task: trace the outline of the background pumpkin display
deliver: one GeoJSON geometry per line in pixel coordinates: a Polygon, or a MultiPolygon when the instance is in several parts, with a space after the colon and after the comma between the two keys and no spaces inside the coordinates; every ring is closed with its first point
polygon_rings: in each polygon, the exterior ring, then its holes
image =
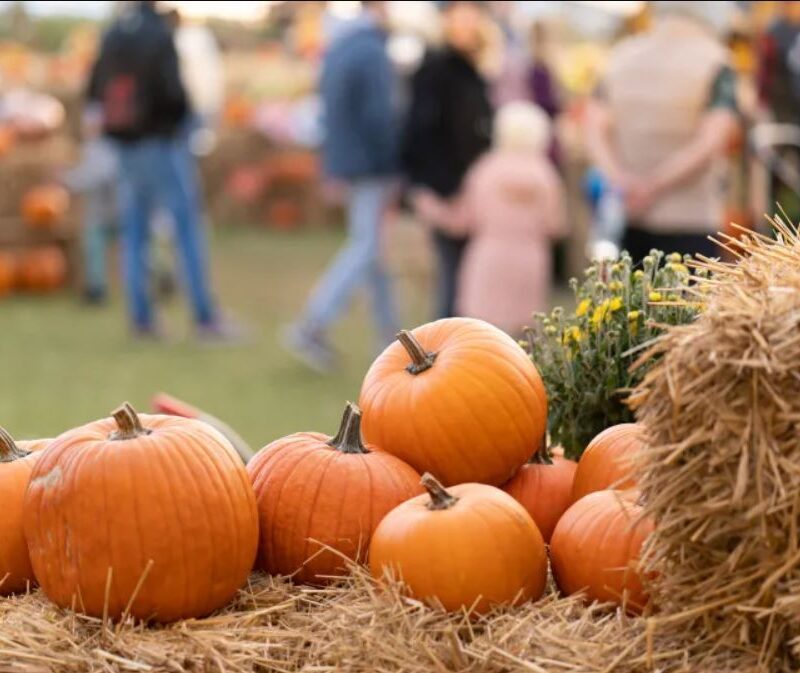
{"type": "Polygon", "coordinates": [[[424,325],[410,332],[404,331],[376,360],[367,373],[360,395],[360,404],[364,412],[364,433],[367,440],[407,462],[420,472],[430,472],[446,485],[474,482],[502,485],[530,457],[532,448],[538,446],[545,432],[548,399],[536,368],[516,342],[503,332],[483,321],[464,318],[449,318],[424,325]]]}
{"type": "Polygon", "coordinates": [[[299,582],[325,582],[329,577],[346,573],[346,559],[365,561],[373,530],[385,515],[400,503],[420,493],[419,476],[413,469],[394,456],[361,442],[361,411],[353,405],[347,405],[338,435],[334,437],[312,432],[297,433],[275,441],[263,449],[248,465],[258,503],[261,534],[261,541],[258,565],[268,573],[290,575],[299,582]],[[336,551],[325,550],[324,545],[336,551]]]}
{"type": "Polygon", "coordinates": [[[35,581],[23,530],[23,503],[30,476],[37,456],[26,451],[18,446],[7,432],[0,427],[0,513],[0,591],[0,596],[23,591],[35,581]]]}
{"type": "Polygon", "coordinates": [[[572,488],[577,465],[574,461],[566,459],[561,452],[542,450],[533,457],[530,462],[522,466],[514,476],[501,488],[526,508],[542,534],[544,541],[549,543],[553,532],[559,519],[572,503],[572,488]]]}
{"type": "Polygon", "coordinates": [[[44,293],[53,291],[63,286],[67,277],[67,263],[64,253],[60,248],[52,246],[29,249],[21,255],[16,266],[16,285],[20,289],[36,293],[44,293]]]}
{"type": "Polygon", "coordinates": [[[69,209],[70,201],[69,192],[62,186],[55,184],[45,184],[30,188],[23,196],[20,206],[21,213],[26,224],[32,228],[49,228],[60,222],[64,217],[69,209]]]}
{"type": "Polygon", "coordinates": [[[400,505],[386,516],[373,535],[370,551],[370,568],[374,577],[382,578],[387,574],[402,580],[411,596],[420,600],[439,602],[448,612],[467,608],[481,614],[496,605],[518,603],[539,598],[544,591],[547,575],[547,554],[541,534],[526,510],[506,493],[492,486],[472,483],[457,485],[446,490],[432,475],[426,473],[421,481],[429,492],[400,505]]]}
{"type": "Polygon", "coordinates": [[[654,528],[653,521],[642,517],[643,509],[635,502],[639,495],[636,491],[603,490],[589,494],[572,505],[559,520],[551,539],[550,552],[554,578],[561,592],[570,595],[584,590],[588,599],[623,604],[632,612],[640,612],[648,602],[638,571],[638,564],[641,547],[654,528]]]}
{"type": "Polygon", "coordinates": [[[244,583],[255,560],[258,538],[258,524],[255,500],[245,469],[230,443],[212,427],[196,420],[167,416],[139,415],[126,404],[109,417],[62,434],[39,456],[25,500],[25,530],[34,572],[47,596],[60,607],[76,607],[92,616],[116,619],[127,613],[138,619],[165,622],[206,615],[226,604],[244,583]]]}
{"type": "Polygon", "coordinates": [[[16,260],[12,254],[4,252],[0,252],[0,297],[7,296],[14,288],[16,273],[16,260]]]}
{"type": "Polygon", "coordinates": [[[636,482],[634,475],[636,457],[641,451],[643,444],[642,427],[634,423],[626,423],[613,426],[603,431],[590,442],[580,458],[575,475],[572,496],[573,502],[592,492],[613,488],[621,490],[635,486],[636,482]]]}

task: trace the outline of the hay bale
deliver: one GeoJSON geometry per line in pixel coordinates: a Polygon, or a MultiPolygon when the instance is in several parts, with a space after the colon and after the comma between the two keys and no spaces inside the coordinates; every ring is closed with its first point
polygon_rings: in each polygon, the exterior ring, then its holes
{"type": "Polygon", "coordinates": [[[705,297],[706,309],[696,323],[672,329],[647,355],[662,357],[631,399],[639,421],[646,427],[649,445],[642,459],[640,482],[646,502],[646,513],[656,519],[657,527],[644,552],[645,569],[658,574],[650,590],[659,611],[650,623],[661,634],[704,633],[703,643],[692,644],[692,653],[711,648],[753,653],[761,671],[798,670],[792,659],[790,640],[800,634],[800,433],[800,239],[794,231],[777,220],[777,241],[752,234],[730,250],[741,259],[735,266],[705,260],[715,278],[697,291],[705,297]]]}
{"type": "Polygon", "coordinates": [[[628,617],[605,606],[585,606],[576,598],[560,598],[552,590],[540,601],[471,620],[463,614],[448,615],[401,596],[398,585],[380,589],[365,570],[355,569],[351,577],[330,587],[316,588],[294,585],[286,579],[255,575],[231,606],[208,619],[191,620],[164,627],[151,628],[131,623],[113,625],[55,608],[39,592],[0,601],[0,670],[6,673],[183,673],[243,671],[389,673],[546,673],[565,670],[581,673],[699,673],[710,670],[743,673],[755,671],[754,663],[737,652],[719,651],[701,664],[688,661],[683,642],[653,636],[645,619],[628,617]]]}

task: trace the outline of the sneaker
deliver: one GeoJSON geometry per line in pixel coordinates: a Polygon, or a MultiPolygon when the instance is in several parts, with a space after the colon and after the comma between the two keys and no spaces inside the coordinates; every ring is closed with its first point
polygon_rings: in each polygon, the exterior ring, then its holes
{"type": "Polygon", "coordinates": [[[136,325],[131,328],[131,336],[135,341],[148,342],[166,342],[166,336],[163,330],[156,326],[151,325],[145,326],[136,325]]]}
{"type": "Polygon", "coordinates": [[[299,325],[290,325],[281,329],[279,340],[282,347],[291,355],[311,369],[321,374],[329,374],[335,369],[337,357],[335,352],[325,341],[322,335],[309,330],[299,325]]]}
{"type": "Polygon", "coordinates": [[[247,341],[247,333],[243,326],[239,323],[229,319],[219,319],[209,324],[201,325],[197,325],[196,337],[201,343],[223,345],[241,345],[247,341]]]}

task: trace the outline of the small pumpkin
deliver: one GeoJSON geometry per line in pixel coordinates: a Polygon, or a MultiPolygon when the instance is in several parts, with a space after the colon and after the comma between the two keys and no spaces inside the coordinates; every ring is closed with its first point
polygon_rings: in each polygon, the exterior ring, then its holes
{"type": "Polygon", "coordinates": [[[67,277],[67,262],[63,251],[55,245],[27,250],[21,255],[16,268],[16,285],[21,289],[37,293],[48,293],[63,286],[67,277]]]}
{"type": "Polygon", "coordinates": [[[354,405],[348,403],[338,434],[334,437],[312,432],[297,433],[275,441],[260,451],[248,465],[258,504],[261,536],[258,566],[270,574],[292,575],[296,581],[322,583],[347,571],[345,558],[360,562],[365,560],[373,531],[384,516],[400,503],[420,493],[419,476],[412,468],[393,456],[361,442],[361,411],[354,405]]]}
{"type": "Polygon", "coordinates": [[[622,490],[636,486],[635,461],[643,446],[643,429],[636,423],[626,423],[609,427],[594,438],[589,444],[579,459],[573,485],[572,502],[576,501],[589,493],[612,488],[622,490]]]}
{"type": "Polygon", "coordinates": [[[273,228],[281,230],[291,230],[297,228],[302,222],[303,216],[303,212],[299,204],[294,200],[287,198],[280,198],[272,201],[268,207],[266,220],[268,225],[273,228]]]}
{"type": "Polygon", "coordinates": [[[654,528],[653,521],[643,517],[643,509],[636,501],[639,494],[635,491],[604,490],[591,493],[574,503],[559,520],[551,539],[550,552],[554,578],[560,590],[567,596],[584,590],[588,599],[603,602],[614,602],[624,606],[631,612],[641,612],[649,599],[643,589],[638,567],[639,557],[642,545],[654,528]]]}
{"type": "Polygon", "coordinates": [[[0,297],[9,295],[14,288],[16,273],[16,261],[12,254],[4,252],[0,252],[0,297]]]}
{"type": "Polygon", "coordinates": [[[69,192],[59,184],[44,184],[30,188],[23,196],[20,207],[23,219],[28,226],[35,229],[50,228],[61,221],[68,211],[70,204],[69,192]]]}
{"type": "Polygon", "coordinates": [[[425,473],[421,482],[428,492],[400,505],[386,516],[373,535],[370,551],[370,566],[373,576],[380,579],[388,575],[401,580],[413,598],[436,602],[449,611],[465,609],[481,615],[497,605],[516,604],[539,598],[544,591],[547,575],[547,553],[541,534],[526,510],[508,494],[492,486],[473,483],[461,484],[446,490],[432,475],[425,473]]]}
{"type": "Polygon", "coordinates": [[[254,562],[258,540],[258,522],[254,495],[243,464],[230,444],[217,430],[199,421],[171,416],[139,415],[126,403],[111,416],[60,435],[38,458],[24,502],[24,523],[33,569],[45,594],[59,607],[79,609],[90,616],[116,619],[128,614],[137,619],[164,623],[186,618],[201,617],[225,605],[245,582],[254,562]]]}
{"type": "Polygon", "coordinates": [[[398,339],[381,354],[369,369],[361,390],[360,404],[364,411],[364,433],[367,440],[402,459],[420,472],[430,472],[446,486],[469,482],[480,482],[499,486],[507,481],[528,458],[545,433],[547,402],[545,390],[536,367],[513,339],[489,323],[470,318],[449,318],[427,324],[414,330],[400,332],[398,339]]]}
{"type": "Polygon", "coordinates": [[[535,454],[531,461],[525,465],[503,486],[503,490],[513,497],[528,511],[539,529],[545,541],[549,543],[557,522],[572,502],[572,490],[577,464],[560,454],[543,449],[535,454]]]}
{"type": "Polygon", "coordinates": [[[24,497],[37,456],[19,447],[7,432],[0,427],[0,510],[2,514],[0,518],[0,595],[6,595],[23,591],[35,581],[24,536],[23,521],[23,507],[24,497]]]}
{"type": "Polygon", "coordinates": [[[9,154],[13,149],[16,142],[16,135],[13,128],[7,124],[5,125],[0,125],[0,157],[3,157],[9,154]]]}

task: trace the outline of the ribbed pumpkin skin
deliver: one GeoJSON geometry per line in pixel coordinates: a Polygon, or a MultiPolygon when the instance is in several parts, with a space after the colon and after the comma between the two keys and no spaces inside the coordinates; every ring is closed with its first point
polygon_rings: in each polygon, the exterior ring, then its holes
{"type": "Polygon", "coordinates": [[[577,463],[557,455],[552,457],[552,464],[530,463],[522,466],[512,479],[503,486],[503,490],[513,497],[528,511],[539,529],[545,542],[549,543],[553,532],[559,519],[572,503],[572,489],[577,463]]]}
{"type": "Polygon", "coordinates": [[[438,600],[448,612],[472,607],[477,614],[485,613],[494,605],[524,602],[541,596],[545,588],[547,573],[547,553],[541,534],[525,509],[510,496],[497,488],[481,484],[468,483],[448,488],[448,492],[459,499],[450,509],[432,511],[427,507],[432,498],[426,494],[402,504],[387,515],[374,533],[370,550],[370,568],[374,577],[381,578],[387,573],[402,579],[413,597],[423,601],[438,600]]]}
{"type": "Polygon", "coordinates": [[[225,605],[245,582],[255,559],[258,540],[258,524],[255,498],[244,467],[229,442],[208,424],[184,418],[141,414],[138,418],[151,434],[123,440],[108,439],[118,427],[113,419],[103,419],[59,436],[39,457],[25,501],[25,530],[35,574],[47,596],[60,607],[75,607],[92,616],[102,616],[109,568],[113,568],[107,615],[120,618],[152,559],[153,564],[131,606],[130,614],[137,618],[165,622],[206,615],[225,605]]]}
{"type": "Polygon", "coordinates": [[[25,591],[27,587],[35,582],[23,529],[23,504],[31,473],[38,456],[33,454],[9,462],[0,463],[0,527],[0,591],[0,596],[25,591]]]}
{"type": "Polygon", "coordinates": [[[642,449],[642,428],[634,422],[612,426],[600,433],[590,442],[578,462],[573,488],[572,501],[575,502],[589,493],[612,488],[622,490],[636,486],[636,481],[633,475],[635,458],[642,449]]]}
{"type": "Polygon", "coordinates": [[[258,567],[271,574],[292,575],[295,581],[303,583],[325,583],[328,578],[347,574],[346,561],[336,553],[322,549],[321,545],[331,547],[350,560],[365,562],[372,532],[385,515],[400,503],[422,492],[419,474],[397,458],[366,445],[369,453],[344,453],[326,443],[332,438],[321,433],[303,432],[277,440],[260,451],[248,464],[248,471],[254,487],[258,504],[261,536],[258,559],[258,567]]]}
{"type": "Polygon", "coordinates": [[[561,591],[569,595],[585,589],[589,600],[622,603],[623,594],[626,598],[626,607],[632,612],[640,612],[648,601],[636,568],[642,544],[655,527],[650,519],[641,519],[642,508],[634,502],[638,492],[606,490],[589,494],[571,506],[559,521],[551,539],[550,552],[554,577],[561,591]]]}
{"type": "Polygon", "coordinates": [[[20,440],[16,441],[16,445],[21,449],[27,452],[38,452],[43,450],[48,447],[50,443],[54,442],[53,438],[44,438],[46,439],[24,440],[20,440]]]}
{"type": "Polygon", "coordinates": [[[544,435],[547,415],[547,397],[537,369],[516,342],[498,329],[483,321],[463,318],[451,318],[430,323],[413,330],[412,334],[427,352],[436,352],[437,356],[430,369],[415,375],[406,370],[412,360],[402,344],[394,341],[375,361],[366,375],[359,402],[364,414],[364,435],[366,440],[402,459],[420,472],[430,472],[446,486],[469,482],[502,485],[527,460],[544,435]]]}

